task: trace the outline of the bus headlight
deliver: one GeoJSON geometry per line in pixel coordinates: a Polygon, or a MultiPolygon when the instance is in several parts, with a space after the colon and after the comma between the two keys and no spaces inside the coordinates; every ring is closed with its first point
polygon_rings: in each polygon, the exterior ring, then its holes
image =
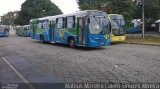
{"type": "Polygon", "coordinates": [[[106,41],[109,37],[109,35],[104,35],[104,39],[105,37],[106,41]]]}

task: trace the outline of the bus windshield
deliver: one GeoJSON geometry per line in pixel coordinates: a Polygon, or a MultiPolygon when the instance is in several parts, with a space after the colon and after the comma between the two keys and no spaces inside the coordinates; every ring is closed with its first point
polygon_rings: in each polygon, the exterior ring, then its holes
{"type": "Polygon", "coordinates": [[[109,33],[109,31],[108,27],[109,21],[106,17],[102,16],[91,16],[90,19],[90,24],[89,29],[91,34],[105,34],[109,33]]]}
{"type": "Polygon", "coordinates": [[[112,29],[112,34],[117,35],[124,35],[125,33],[124,25],[125,25],[124,19],[123,16],[119,15],[111,15],[110,18],[111,22],[110,20],[112,29]]]}

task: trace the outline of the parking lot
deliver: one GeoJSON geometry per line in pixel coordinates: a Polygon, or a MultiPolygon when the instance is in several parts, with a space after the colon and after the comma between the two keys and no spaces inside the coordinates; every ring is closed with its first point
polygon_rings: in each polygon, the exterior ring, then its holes
{"type": "Polygon", "coordinates": [[[55,44],[50,43],[42,44],[37,41],[24,37],[19,37],[14,36],[6,38],[0,38],[0,72],[1,76],[0,82],[23,83],[22,79],[13,70],[4,60],[4,58],[27,80],[31,83],[86,83],[84,82],[93,83],[97,82],[110,83],[160,83],[160,47],[158,46],[137,45],[121,43],[122,44],[112,44],[111,46],[98,48],[86,48],[80,47],[73,49],[65,45],[55,44]]]}

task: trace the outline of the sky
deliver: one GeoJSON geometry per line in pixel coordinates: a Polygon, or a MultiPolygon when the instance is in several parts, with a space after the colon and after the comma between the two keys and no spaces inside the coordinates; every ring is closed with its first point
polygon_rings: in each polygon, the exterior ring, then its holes
{"type": "MultiPolygon", "coordinates": [[[[19,11],[21,7],[21,4],[25,2],[25,0],[0,0],[0,16],[3,16],[1,15],[8,13],[6,12],[18,10],[19,11]]],[[[61,10],[63,13],[68,14],[66,13],[70,13],[80,10],[78,8],[78,4],[77,6],[76,0],[50,0],[57,5],[61,10]]]]}

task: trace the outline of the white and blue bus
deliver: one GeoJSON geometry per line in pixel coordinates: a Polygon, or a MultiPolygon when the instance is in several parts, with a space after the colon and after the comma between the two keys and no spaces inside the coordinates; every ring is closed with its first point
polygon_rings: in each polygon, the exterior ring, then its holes
{"type": "Polygon", "coordinates": [[[29,37],[30,33],[30,25],[25,25],[21,26],[16,26],[16,35],[19,36],[25,37],[29,37]]]}
{"type": "Polygon", "coordinates": [[[38,40],[43,43],[46,42],[52,42],[56,43],[67,44],[71,47],[79,46],[90,47],[97,47],[110,45],[110,38],[109,25],[109,21],[107,13],[101,11],[93,10],[88,10],[84,11],[79,11],[72,14],[69,14],[65,15],[65,14],[55,16],[51,16],[40,18],[30,20],[30,25],[31,27],[30,36],[33,40],[34,39],[38,40]]]}
{"type": "Polygon", "coordinates": [[[9,30],[10,30],[9,26],[4,25],[0,25],[0,37],[8,37],[9,35],[9,30]]]}

